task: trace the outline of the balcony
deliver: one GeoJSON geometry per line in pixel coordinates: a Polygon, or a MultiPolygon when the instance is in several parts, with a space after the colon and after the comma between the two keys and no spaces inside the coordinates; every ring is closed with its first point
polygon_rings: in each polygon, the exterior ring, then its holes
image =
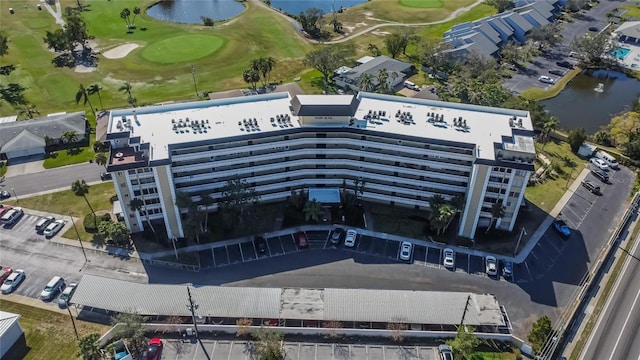
{"type": "Polygon", "coordinates": [[[145,166],[148,164],[148,157],[146,151],[137,151],[132,147],[126,147],[120,148],[111,149],[107,170],[109,172],[125,170],[145,166]]]}

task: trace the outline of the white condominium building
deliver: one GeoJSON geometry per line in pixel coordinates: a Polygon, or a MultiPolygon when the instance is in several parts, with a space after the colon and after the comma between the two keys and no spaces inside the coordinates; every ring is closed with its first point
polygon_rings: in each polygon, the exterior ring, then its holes
{"type": "MultiPolygon", "coordinates": [[[[254,187],[262,202],[285,201],[293,189],[338,188],[346,181],[364,180],[365,188],[361,198],[367,201],[428,210],[430,197],[437,194],[447,199],[460,194],[466,200],[460,217],[459,236],[473,238],[478,227],[487,227],[491,219],[491,205],[500,201],[505,207],[504,216],[496,222],[498,228],[509,230],[513,229],[535,158],[532,123],[528,112],[523,111],[417,99],[361,92],[357,95],[299,95],[294,97],[283,93],[115,110],[110,113],[107,138],[111,145],[108,170],[112,175],[128,228],[133,232],[141,231],[147,221],[163,223],[170,238],[184,236],[180,211],[176,205],[176,194],[183,192],[199,202],[201,194],[209,194],[215,200],[221,198],[222,189],[230,179],[241,178],[254,187]],[[138,212],[130,210],[129,203],[134,197],[144,201],[144,209],[138,212]]],[[[204,210],[215,211],[218,205],[214,203],[204,210]]]]}

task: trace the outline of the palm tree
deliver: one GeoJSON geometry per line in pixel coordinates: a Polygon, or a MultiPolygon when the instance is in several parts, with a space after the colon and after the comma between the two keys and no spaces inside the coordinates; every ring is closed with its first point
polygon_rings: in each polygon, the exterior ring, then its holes
{"type": "Polygon", "coordinates": [[[141,13],[141,9],[139,7],[135,6],[132,11],[134,15],[132,21],[131,19],[131,24],[135,29],[135,20],[138,14],[139,15],[141,13]]]}
{"type": "Polygon", "coordinates": [[[376,81],[378,82],[378,89],[377,87],[378,92],[385,94],[389,92],[389,82],[388,84],[389,75],[388,71],[386,69],[382,68],[383,69],[380,69],[376,77],[376,81]]]}
{"type": "Polygon", "coordinates": [[[361,91],[369,91],[374,89],[374,75],[370,73],[365,72],[358,77],[358,83],[361,91]]]}
{"type": "Polygon", "coordinates": [[[78,104],[80,100],[84,99],[84,105],[89,104],[90,108],[94,115],[94,118],[96,115],[95,110],[92,105],[89,98],[89,94],[87,90],[84,86],[84,85],[80,84],[77,92],[75,96],[76,104],[78,104]]]}
{"type": "Polygon", "coordinates": [[[243,79],[246,83],[251,84],[251,89],[256,90],[258,80],[259,82],[260,80],[260,75],[258,71],[250,67],[243,71],[243,79]]]}
{"type": "Polygon", "coordinates": [[[203,228],[204,226],[205,232],[208,228],[208,215],[207,208],[215,203],[215,201],[212,197],[213,193],[213,191],[209,190],[200,194],[201,198],[197,205],[199,206],[203,206],[204,208],[204,218],[205,222],[203,228]]]}
{"type": "Polygon", "coordinates": [[[33,104],[27,103],[17,111],[20,116],[24,116],[29,119],[33,119],[34,115],[39,114],[41,114],[39,112],[33,104]]]}
{"type": "Polygon", "coordinates": [[[64,132],[61,136],[61,139],[66,143],[73,143],[77,141],[78,140],[78,136],[76,132],[77,131],[72,130],[64,132]]]}
{"type": "Polygon", "coordinates": [[[90,209],[94,219],[94,224],[97,228],[97,223],[95,217],[95,212],[88,200],[86,196],[89,192],[89,186],[85,181],[84,179],[80,180],[77,180],[72,183],[71,188],[72,192],[77,196],[82,196],[86,202],[90,209]]]}
{"type": "Polygon", "coordinates": [[[438,208],[438,212],[432,219],[432,223],[437,230],[437,235],[439,235],[446,230],[447,227],[451,220],[455,215],[457,211],[451,204],[444,204],[438,208]]]}
{"type": "Polygon", "coordinates": [[[145,211],[145,215],[144,217],[149,227],[155,235],[155,230],[153,226],[150,221],[148,214],[146,210],[146,204],[143,199],[135,198],[134,198],[129,202],[129,207],[131,211],[138,212],[141,217],[142,217],[141,209],[145,211]]]}
{"type": "Polygon", "coordinates": [[[261,75],[264,88],[268,83],[270,73],[272,70],[274,65],[276,64],[276,60],[272,57],[267,57],[265,58],[260,58],[256,61],[258,61],[257,65],[257,69],[261,75]]]}
{"type": "Polygon", "coordinates": [[[309,221],[311,220],[318,223],[322,214],[322,209],[320,205],[315,198],[306,203],[303,210],[305,217],[305,221],[309,221]]]}
{"type": "Polygon", "coordinates": [[[132,95],[131,90],[132,92],[132,86],[130,83],[126,82],[118,89],[118,90],[127,94],[128,98],[127,102],[128,101],[134,108],[135,106],[136,100],[132,95]]]}
{"type": "Polygon", "coordinates": [[[550,134],[555,130],[556,130],[559,125],[559,123],[558,119],[554,116],[547,116],[542,125],[543,141],[544,142],[543,147],[544,148],[550,137],[550,134]]]}
{"type": "Polygon", "coordinates": [[[495,223],[504,216],[505,212],[505,207],[502,202],[503,201],[498,201],[492,205],[491,210],[491,221],[489,226],[487,229],[486,233],[488,233],[494,224],[495,223]]]}
{"type": "Polygon", "coordinates": [[[176,192],[176,206],[181,210],[186,210],[186,216],[182,223],[182,227],[186,238],[195,238],[199,244],[199,233],[198,228],[199,222],[197,216],[198,211],[197,206],[193,201],[190,195],[184,192],[176,192]]]}
{"type": "Polygon", "coordinates": [[[379,49],[375,44],[369,42],[367,50],[374,56],[376,57],[381,55],[381,53],[379,49]]]}
{"type": "Polygon", "coordinates": [[[449,204],[451,204],[456,210],[457,211],[462,211],[464,208],[466,201],[465,202],[465,197],[461,195],[455,195],[450,199],[449,204]]]}
{"type": "Polygon", "coordinates": [[[90,95],[97,94],[99,98],[100,104],[101,109],[104,110],[103,103],[102,104],[101,94],[100,92],[102,89],[99,84],[91,84],[87,89],[88,94],[90,95]]]}
{"type": "Polygon", "coordinates": [[[100,152],[95,155],[95,159],[94,159],[96,163],[97,164],[105,167],[106,170],[106,165],[108,161],[108,160],[105,154],[101,152],[100,152]]]}

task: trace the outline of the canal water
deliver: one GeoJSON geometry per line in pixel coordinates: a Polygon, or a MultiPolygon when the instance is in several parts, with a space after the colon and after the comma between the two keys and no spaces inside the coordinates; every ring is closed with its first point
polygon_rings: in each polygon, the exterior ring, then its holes
{"type": "Polygon", "coordinates": [[[640,81],[633,78],[629,78],[624,74],[618,72],[603,70],[597,70],[581,74],[572,80],[558,96],[542,102],[550,113],[558,118],[561,129],[570,130],[583,127],[589,135],[608,125],[612,116],[631,109],[640,96],[640,81]],[[595,90],[599,84],[603,84],[601,93],[595,90]]]}
{"type": "Polygon", "coordinates": [[[238,15],[244,10],[244,6],[239,2],[235,0],[163,0],[147,9],[147,14],[156,19],[170,22],[202,24],[202,17],[208,17],[218,21],[228,19],[238,15]]]}

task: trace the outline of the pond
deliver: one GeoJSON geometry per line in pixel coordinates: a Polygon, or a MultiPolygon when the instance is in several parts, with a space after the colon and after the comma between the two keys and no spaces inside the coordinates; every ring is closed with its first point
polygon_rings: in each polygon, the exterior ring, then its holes
{"type": "Polygon", "coordinates": [[[147,9],[147,14],[152,17],[159,20],[172,22],[202,24],[201,16],[208,17],[218,21],[228,19],[238,15],[244,10],[244,6],[239,2],[235,0],[163,0],[147,9]]]}
{"type": "Polygon", "coordinates": [[[346,8],[351,7],[365,2],[368,0],[270,0],[271,5],[272,7],[288,14],[297,15],[309,8],[317,8],[323,10],[326,15],[334,11],[338,11],[341,7],[346,8]]]}
{"type": "Polygon", "coordinates": [[[588,134],[593,134],[603,127],[608,125],[612,116],[631,109],[640,96],[640,81],[618,72],[605,70],[588,71],[579,75],[571,81],[561,93],[556,97],[542,102],[550,113],[557,117],[560,122],[560,129],[570,130],[581,127],[585,129],[588,134]],[[600,87],[602,91],[596,91],[600,87]]]}

